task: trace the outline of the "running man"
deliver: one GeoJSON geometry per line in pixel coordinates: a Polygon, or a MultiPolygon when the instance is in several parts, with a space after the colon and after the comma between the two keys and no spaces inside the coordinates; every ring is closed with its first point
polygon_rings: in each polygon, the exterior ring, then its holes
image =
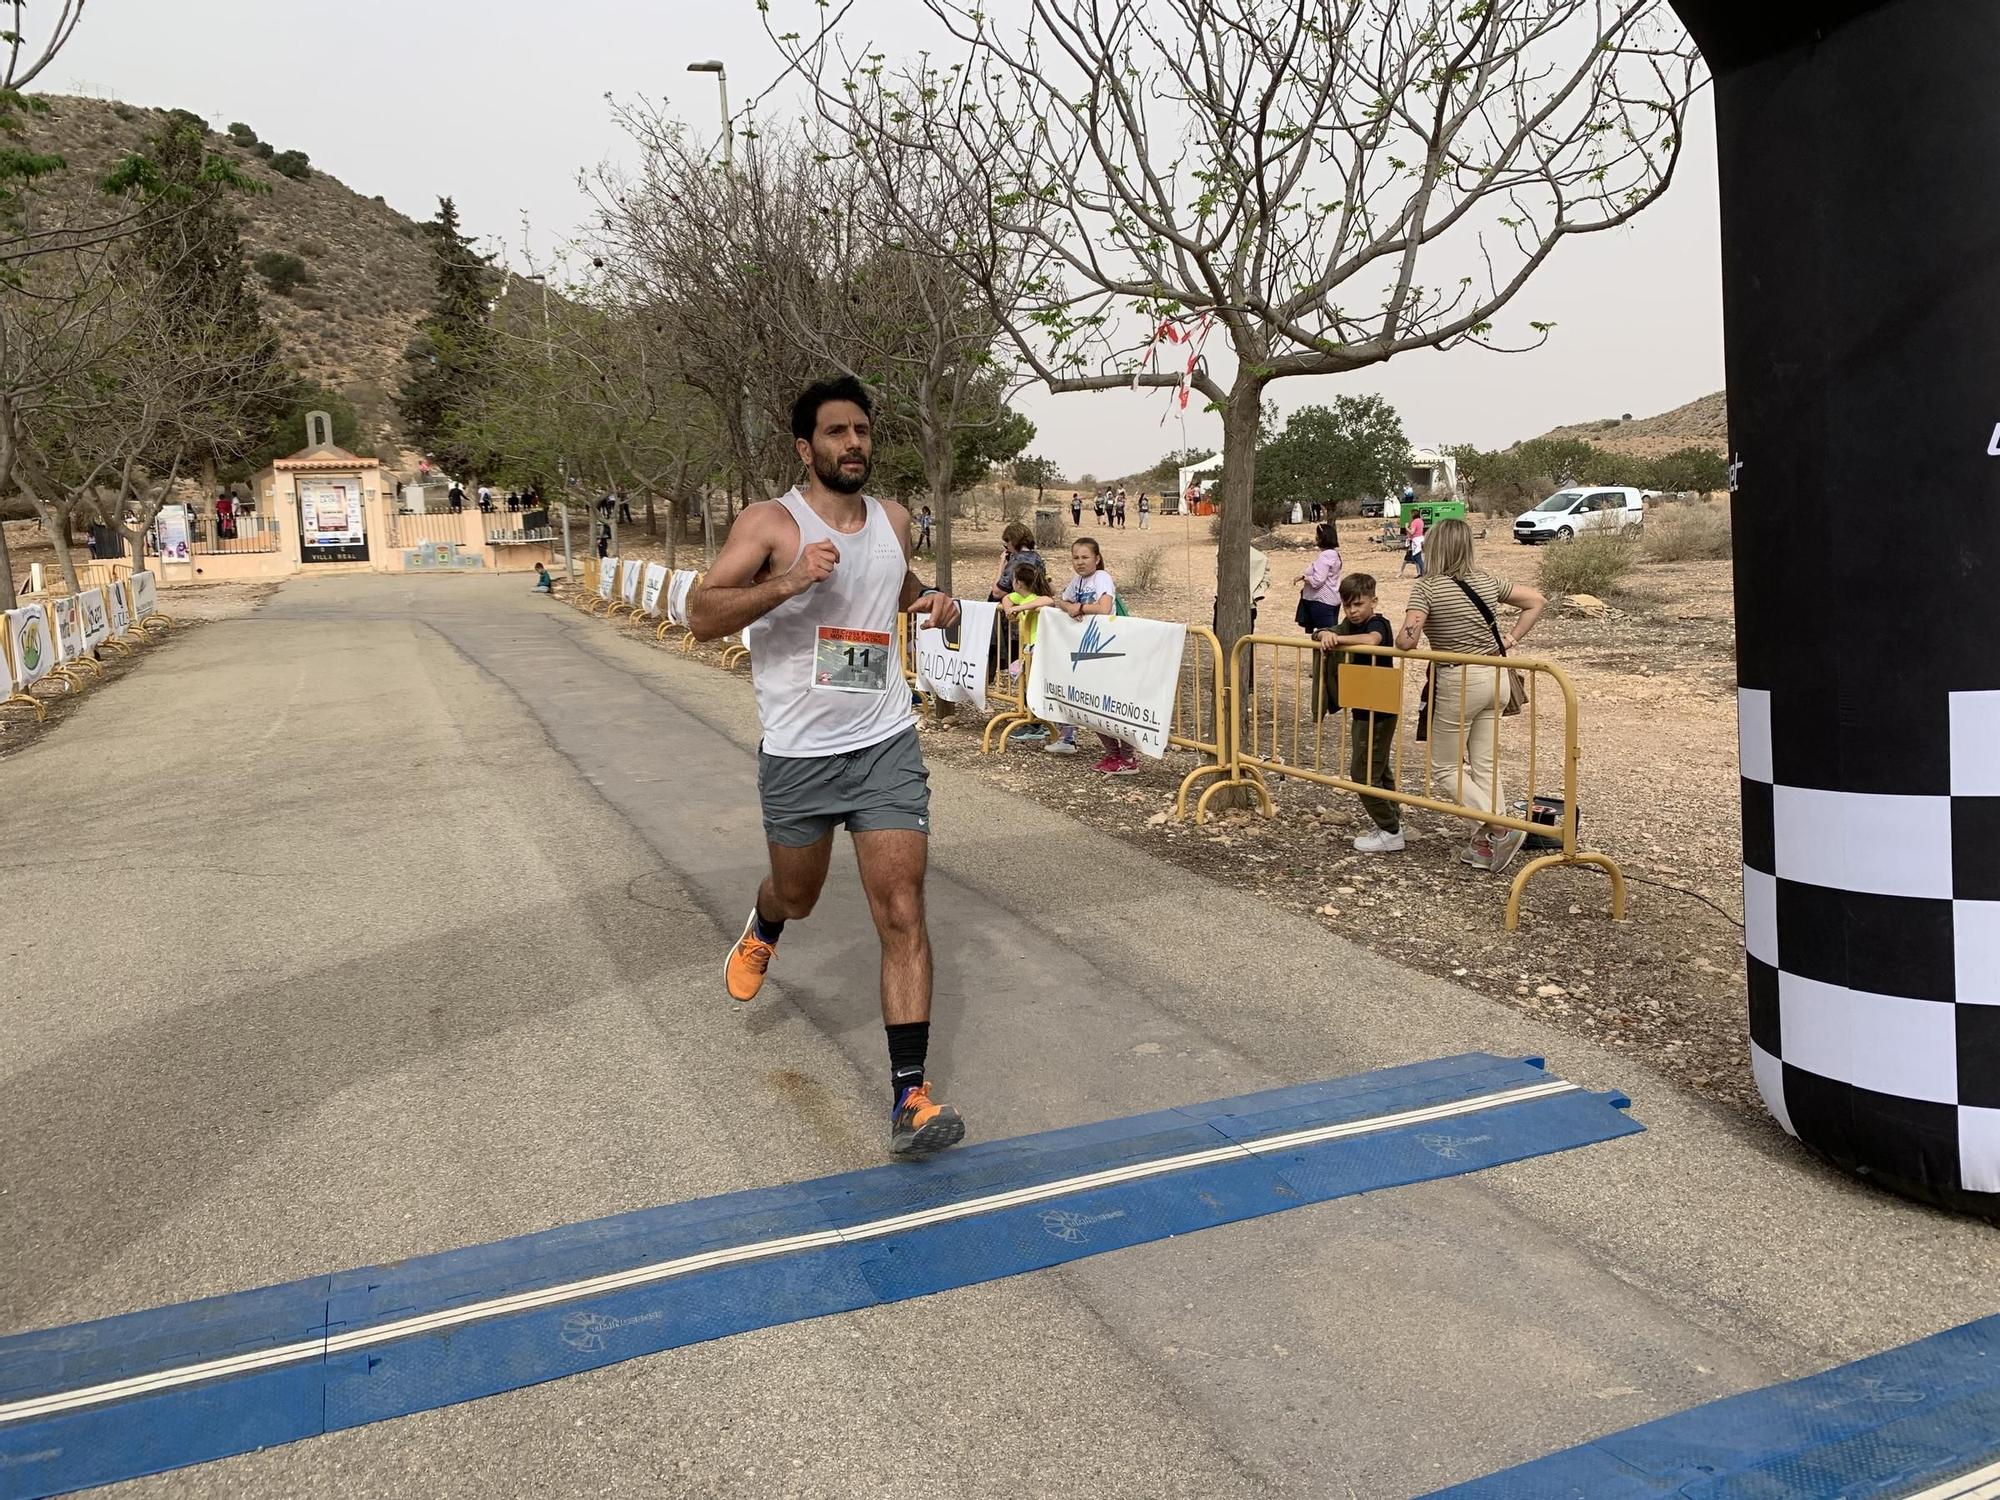
{"type": "Polygon", "coordinates": [[[881,947],[880,996],[889,1054],[892,1106],[891,1153],[920,1155],[956,1144],[965,1132],[958,1110],[933,1100],[925,1074],[933,977],[923,898],[929,825],[927,778],[897,644],[897,612],[926,615],[943,628],[958,618],[957,602],[921,583],[909,568],[911,524],[905,507],[863,494],[872,466],[871,400],[859,380],[843,376],[810,385],[792,406],[792,428],[807,482],[780,498],[742,510],[689,608],[692,633],[703,641],[745,630],[762,730],[757,778],[771,866],[725,969],[727,992],[739,1002],[756,997],[787,922],[809,916],[826,880],[835,828],[848,828],[881,947]]]}

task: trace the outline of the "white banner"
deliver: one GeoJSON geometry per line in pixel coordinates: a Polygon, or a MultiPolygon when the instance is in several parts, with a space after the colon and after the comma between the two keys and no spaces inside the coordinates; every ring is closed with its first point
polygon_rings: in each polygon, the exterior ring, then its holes
{"type": "Polygon", "coordinates": [[[685,627],[689,625],[688,606],[693,587],[699,575],[690,570],[676,570],[672,576],[668,591],[667,618],[676,624],[685,627]]]}
{"type": "Polygon", "coordinates": [[[81,610],[73,596],[60,596],[48,601],[54,617],[58,657],[65,661],[85,656],[87,652],[81,610]]]}
{"type": "Polygon", "coordinates": [[[346,547],[361,544],[365,538],[362,494],[358,481],[350,479],[338,481],[301,479],[296,484],[302,519],[302,538],[304,545],[316,547],[346,547]]]}
{"type": "Polygon", "coordinates": [[[126,596],[126,584],[124,580],[117,580],[105,591],[110,608],[112,631],[115,636],[122,638],[130,632],[132,623],[126,596]]]}
{"type": "Polygon", "coordinates": [[[184,505],[166,505],[159,511],[156,523],[157,547],[162,562],[188,562],[190,555],[190,532],[188,511],[184,505]]]}
{"type": "Polygon", "coordinates": [[[1057,609],[1040,610],[1030,673],[1028,707],[1043,719],[1095,730],[1132,744],[1156,760],[1165,754],[1181,664],[1186,628],[1183,624],[1128,617],[1090,615],[1074,620],[1057,609]]]}
{"type": "Polygon", "coordinates": [[[158,612],[155,577],[149,572],[136,572],[131,577],[133,611],[136,619],[143,620],[158,612]]]}
{"type": "Polygon", "coordinates": [[[79,598],[86,649],[93,648],[110,638],[110,621],[102,588],[83,591],[79,598]]]}
{"type": "Polygon", "coordinates": [[[603,601],[613,601],[619,563],[619,559],[607,557],[598,561],[599,596],[603,601]]]}
{"type": "Polygon", "coordinates": [[[11,674],[21,688],[43,679],[56,664],[56,650],[44,605],[36,604],[6,612],[4,617],[11,674]]]}
{"type": "Polygon", "coordinates": [[[641,599],[642,613],[655,616],[659,615],[659,602],[669,575],[663,564],[651,563],[646,566],[641,599]]]}
{"type": "Polygon", "coordinates": [[[642,562],[636,558],[621,562],[621,579],[619,593],[621,599],[629,605],[636,606],[639,602],[643,569],[642,562]]]}
{"type": "Polygon", "coordinates": [[[918,629],[916,640],[917,689],[949,702],[972,705],[983,712],[986,708],[987,666],[998,606],[989,602],[960,600],[961,613],[956,632],[948,632],[925,625],[918,629]],[[958,641],[954,647],[950,638],[955,633],[958,641]]]}

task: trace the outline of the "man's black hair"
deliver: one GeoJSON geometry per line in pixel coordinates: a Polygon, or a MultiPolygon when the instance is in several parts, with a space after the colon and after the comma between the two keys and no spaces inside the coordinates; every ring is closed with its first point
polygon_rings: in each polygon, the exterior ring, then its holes
{"type": "Polygon", "coordinates": [[[810,441],[816,431],[818,412],[824,404],[837,401],[847,401],[859,406],[864,413],[872,417],[872,401],[863,383],[853,375],[841,375],[817,381],[805,388],[795,400],[791,413],[791,430],[796,439],[810,441]]]}

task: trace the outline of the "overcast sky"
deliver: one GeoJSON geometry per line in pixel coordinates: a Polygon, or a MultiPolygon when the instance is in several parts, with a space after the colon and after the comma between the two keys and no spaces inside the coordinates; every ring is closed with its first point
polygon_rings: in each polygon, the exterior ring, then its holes
{"type": "MultiPolygon", "coordinates": [[[[37,87],[193,110],[220,123],[242,119],[281,149],[298,148],[361,195],[380,194],[411,217],[429,217],[439,194],[454,195],[469,233],[505,242],[520,265],[523,214],[542,253],[583,218],[577,170],[625,155],[604,96],[664,98],[678,114],[720,134],[714,77],[686,73],[687,61],[714,56],[727,62],[733,108],[764,89],[779,71],[751,0],[569,0],[558,6],[518,0],[289,0],[187,0],[174,4],[96,0],[71,44],[37,87]]],[[[1548,347],[1528,355],[1421,351],[1349,377],[1282,382],[1271,393],[1281,411],[1344,392],[1381,392],[1399,409],[1412,442],[1504,444],[1560,424],[1625,413],[1648,416],[1721,387],[1722,353],[1713,130],[1704,93],[1675,186],[1630,227],[1564,244],[1516,305],[1521,315],[1557,324],[1548,347]]],[[[1164,392],[1025,397],[1040,433],[1032,448],[1074,474],[1118,475],[1147,465],[1165,449],[1219,440],[1215,417],[1170,415],[1164,392]]],[[[859,0],[854,15],[870,35],[907,36],[913,0],[859,0]]],[[[1020,0],[990,0],[996,15],[1020,0]]]]}

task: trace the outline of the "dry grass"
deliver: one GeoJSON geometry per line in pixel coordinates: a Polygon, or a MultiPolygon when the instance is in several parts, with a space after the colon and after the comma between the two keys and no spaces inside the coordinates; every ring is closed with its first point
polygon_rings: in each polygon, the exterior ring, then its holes
{"type": "Polygon", "coordinates": [[[1150,594],[1158,587],[1165,558],[1165,547],[1151,546],[1139,552],[1123,565],[1120,571],[1120,592],[1137,596],[1150,594]]]}
{"type": "Polygon", "coordinates": [[[1672,562],[1726,559],[1732,555],[1730,518],[1726,507],[1704,503],[1657,507],[1648,515],[1641,547],[1647,561],[1672,562]]]}
{"type": "Polygon", "coordinates": [[[1540,581],[1543,591],[1551,595],[1587,594],[1601,596],[1614,591],[1637,559],[1637,549],[1623,538],[1614,535],[1596,534],[1545,544],[1540,561],[1540,581]]]}

